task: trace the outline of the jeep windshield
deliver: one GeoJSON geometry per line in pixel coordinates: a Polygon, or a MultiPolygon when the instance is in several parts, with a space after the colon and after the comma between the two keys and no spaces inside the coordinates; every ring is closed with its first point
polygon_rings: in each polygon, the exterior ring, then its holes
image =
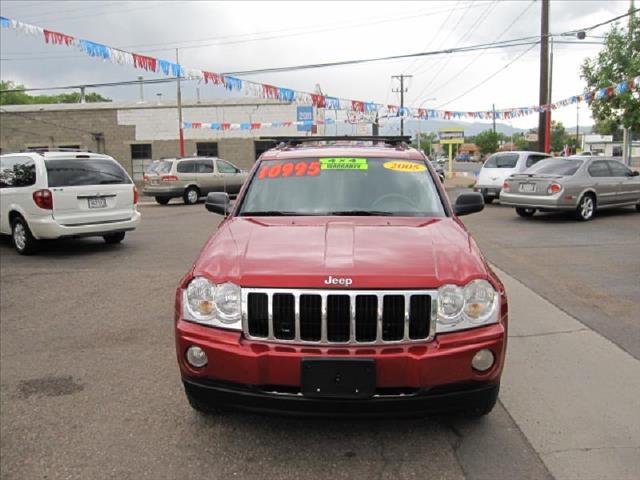
{"type": "Polygon", "coordinates": [[[399,216],[415,216],[442,217],[446,215],[441,199],[424,161],[408,160],[396,160],[388,158],[369,158],[334,157],[330,158],[312,158],[289,160],[263,160],[251,181],[239,211],[239,216],[274,216],[285,215],[306,216],[310,215],[399,216]]]}

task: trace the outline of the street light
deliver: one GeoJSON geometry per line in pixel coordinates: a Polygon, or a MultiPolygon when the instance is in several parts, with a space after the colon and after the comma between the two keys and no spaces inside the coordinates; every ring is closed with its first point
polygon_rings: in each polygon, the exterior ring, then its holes
{"type": "MultiPolygon", "coordinates": [[[[421,121],[423,120],[419,120],[417,136],[417,144],[419,151],[421,148],[420,142],[421,130],[421,121]]],[[[422,108],[422,107],[425,103],[429,101],[434,101],[438,99],[434,97],[424,99],[418,107],[418,109],[422,108]]],[[[431,143],[429,143],[429,156],[431,156],[431,152],[432,148],[431,143]]]]}

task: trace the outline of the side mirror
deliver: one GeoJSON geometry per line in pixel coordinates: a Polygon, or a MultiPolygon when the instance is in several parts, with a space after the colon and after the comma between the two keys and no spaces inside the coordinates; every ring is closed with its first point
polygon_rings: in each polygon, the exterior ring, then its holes
{"type": "Polygon", "coordinates": [[[212,192],[207,195],[205,205],[206,209],[211,212],[220,214],[226,217],[228,215],[230,208],[230,200],[228,194],[225,192],[212,192]]]}
{"type": "Polygon", "coordinates": [[[475,193],[464,193],[459,195],[456,200],[454,207],[455,215],[460,216],[466,215],[482,211],[484,208],[484,200],[482,194],[473,192],[475,193]]]}

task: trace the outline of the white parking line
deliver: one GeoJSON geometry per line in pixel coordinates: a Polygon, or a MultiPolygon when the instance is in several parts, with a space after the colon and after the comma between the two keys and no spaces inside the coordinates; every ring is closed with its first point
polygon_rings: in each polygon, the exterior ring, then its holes
{"type": "Polygon", "coordinates": [[[614,344],[565,313],[512,277],[495,269],[505,284],[509,298],[509,345],[500,399],[554,477],[559,480],[570,479],[616,480],[637,479],[640,471],[640,362],[614,344]]]}

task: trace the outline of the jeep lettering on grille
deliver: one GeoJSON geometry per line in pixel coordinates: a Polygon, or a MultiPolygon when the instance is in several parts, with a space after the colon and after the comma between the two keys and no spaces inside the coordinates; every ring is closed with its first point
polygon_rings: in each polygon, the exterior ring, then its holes
{"type": "Polygon", "coordinates": [[[329,276],[324,282],[327,285],[336,285],[347,286],[347,287],[351,286],[353,282],[351,278],[341,278],[329,276]]]}

